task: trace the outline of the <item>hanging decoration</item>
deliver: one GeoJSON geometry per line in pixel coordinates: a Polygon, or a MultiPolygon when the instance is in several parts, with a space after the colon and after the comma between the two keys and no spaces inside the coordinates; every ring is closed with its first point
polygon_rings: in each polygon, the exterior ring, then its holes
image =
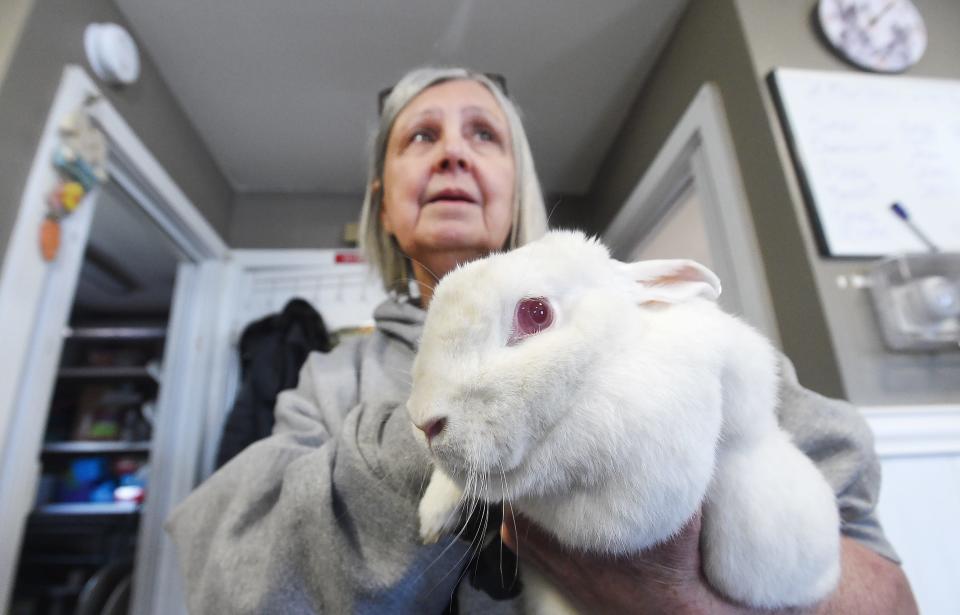
{"type": "Polygon", "coordinates": [[[58,253],[61,240],[61,221],[75,211],[87,193],[106,180],[107,144],[105,136],[95,125],[85,109],[81,108],[67,115],[60,124],[59,130],[60,142],[55,149],[52,161],[59,177],[47,197],[47,214],[41,225],[39,238],[41,254],[47,262],[53,261],[58,253]]]}

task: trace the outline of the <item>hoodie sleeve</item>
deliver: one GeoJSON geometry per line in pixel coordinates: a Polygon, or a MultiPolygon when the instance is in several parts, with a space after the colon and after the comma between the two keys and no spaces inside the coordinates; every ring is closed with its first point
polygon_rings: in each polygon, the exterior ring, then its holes
{"type": "Polygon", "coordinates": [[[321,592],[311,591],[312,564],[309,550],[328,548],[328,536],[309,536],[309,520],[328,516],[330,503],[325,484],[336,457],[336,438],[350,409],[356,405],[360,343],[343,343],[331,354],[312,353],[302,367],[297,388],[281,392],[276,402],[274,435],[251,445],[208,478],[172,512],[166,527],[176,545],[190,613],[242,613],[285,612],[325,612],[321,592]]]}
{"type": "Polygon", "coordinates": [[[827,398],[799,386],[793,366],[786,357],[781,357],[780,405],[778,411],[779,423],[792,437],[795,444],[816,464],[835,492],[841,520],[841,533],[857,540],[886,558],[899,563],[899,558],[885,536],[876,514],[881,478],[880,462],[875,452],[872,431],[855,406],[842,401],[827,398]]]}
{"type": "Polygon", "coordinates": [[[412,350],[387,335],[374,334],[369,340],[344,342],[328,355],[310,354],[296,389],[284,391],[277,400],[274,433],[244,450],[204,482],[173,513],[167,526],[176,546],[190,612],[199,614],[330,613],[440,613],[448,604],[457,581],[469,544],[451,537],[434,545],[421,544],[416,506],[430,466],[427,452],[417,445],[404,405],[407,390],[400,386],[412,350]]]}

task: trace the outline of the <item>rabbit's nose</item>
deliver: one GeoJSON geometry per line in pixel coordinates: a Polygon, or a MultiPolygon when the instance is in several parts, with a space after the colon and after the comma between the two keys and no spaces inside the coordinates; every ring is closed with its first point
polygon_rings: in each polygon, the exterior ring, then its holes
{"type": "Polygon", "coordinates": [[[421,425],[418,423],[417,428],[424,432],[428,441],[429,442],[444,430],[446,423],[446,417],[439,417],[430,420],[421,425]]]}

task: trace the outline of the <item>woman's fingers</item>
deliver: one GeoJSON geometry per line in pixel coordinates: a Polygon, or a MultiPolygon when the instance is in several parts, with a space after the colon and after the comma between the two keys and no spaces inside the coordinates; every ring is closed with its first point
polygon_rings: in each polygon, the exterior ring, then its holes
{"type": "Polygon", "coordinates": [[[701,516],[699,511],[675,536],[668,540],[634,555],[608,555],[581,552],[564,547],[550,534],[522,516],[506,518],[501,527],[501,537],[505,545],[516,553],[520,559],[533,563],[549,574],[555,573],[565,578],[570,571],[591,571],[590,576],[608,573],[633,577],[641,576],[656,582],[672,584],[683,583],[697,579],[700,573],[699,543],[701,523],[701,516]]]}

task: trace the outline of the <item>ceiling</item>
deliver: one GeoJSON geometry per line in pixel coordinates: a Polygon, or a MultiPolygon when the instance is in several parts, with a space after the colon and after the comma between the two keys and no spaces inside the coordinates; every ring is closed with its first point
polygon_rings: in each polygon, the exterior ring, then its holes
{"type": "Polygon", "coordinates": [[[581,194],[587,190],[656,57],[688,0],[403,0],[274,0],[268,3],[257,0],[116,0],[140,44],[147,50],[228,179],[238,191],[303,192],[358,195],[364,188],[368,141],[376,121],[376,92],[394,83],[407,69],[425,64],[464,65],[505,75],[511,96],[521,107],[544,189],[551,194],[581,194]]]}

